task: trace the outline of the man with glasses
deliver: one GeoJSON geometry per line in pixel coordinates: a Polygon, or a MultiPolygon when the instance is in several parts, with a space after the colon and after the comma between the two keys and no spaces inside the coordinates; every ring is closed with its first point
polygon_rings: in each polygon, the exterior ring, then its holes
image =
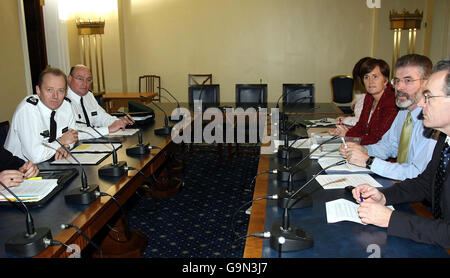
{"type": "Polygon", "coordinates": [[[387,228],[387,234],[407,238],[420,242],[437,245],[446,248],[450,248],[450,181],[446,172],[450,169],[448,163],[450,159],[449,145],[450,139],[450,58],[437,63],[424,90],[424,97],[418,104],[423,110],[424,126],[438,130],[440,134],[431,159],[424,172],[416,178],[403,181],[380,191],[366,184],[359,185],[352,191],[353,196],[360,205],[358,212],[363,223],[371,224],[387,228]],[[418,202],[426,199],[431,205],[432,219],[399,211],[393,211],[386,206],[403,203],[418,202]],[[362,195],[363,201],[359,201],[362,195]]]}
{"type": "Polygon", "coordinates": [[[437,141],[424,135],[424,128],[422,122],[422,108],[417,105],[422,98],[427,79],[431,73],[432,64],[428,57],[416,54],[409,54],[398,59],[395,66],[395,75],[391,82],[395,89],[396,100],[396,104],[400,109],[389,130],[385,133],[380,141],[375,144],[364,146],[352,143],[340,147],[341,154],[347,159],[349,163],[370,169],[372,172],[384,177],[396,180],[404,180],[408,178],[413,178],[422,173],[426,166],[430,160],[436,142],[437,141]],[[391,158],[396,158],[395,163],[387,160],[391,158]]]}
{"type": "MultiPolygon", "coordinates": [[[[103,135],[116,132],[120,129],[124,130],[127,125],[133,125],[134,121],[131,116],[127,115],[120,119],[110,115],[100,106],[90,90],[92,82],[92,74],[88,67],[84,65],[76,65],[71,68],[68,78],[68,89],[67,96],[70,100],[72,105],[77,123],[90,127],[97,127],[96,129],[103,135]]],[[[94,137],[99,137],[99,135],[93,132],[91,135],[94,137]]]]}

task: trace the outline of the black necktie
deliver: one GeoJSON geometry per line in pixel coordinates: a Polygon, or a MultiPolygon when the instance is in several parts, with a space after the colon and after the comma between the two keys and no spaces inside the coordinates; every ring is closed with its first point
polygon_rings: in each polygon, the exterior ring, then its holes
{"type": "Polygon", "coordinates": [[[88,115],[84,105],[83,99],[81,96],[80,101],[83,112],[85,120],[87,126],[90,127],[90,123],[88,115]]]}
{"type": "Polygon", "coordinates": [[[56,122],[54,118],[56,111],[52,111],[50,119],[50,134],[49,141],[50,143],[56,140],[57,123],[56,122]]]}
{"type": "Polygon", "coordinates": [[[433,216],[437,219],[442,217],[442,215],[440,203],[440,199],[446,175],[446,171],[448,163],[450,159],[450,154],[448,153],[449,149],[449,144],[446,142],[443,148],[443,150],[440,157],[440,162],[437,170],[435,183],[434,186],[434,193],[433,198],[434,196],[433,209],[433,216]]]}

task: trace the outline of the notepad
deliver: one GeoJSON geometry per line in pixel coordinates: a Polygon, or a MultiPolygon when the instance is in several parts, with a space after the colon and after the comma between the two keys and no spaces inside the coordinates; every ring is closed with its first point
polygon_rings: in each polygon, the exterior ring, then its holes
{"type": "MultiPolygon", "coordinates": [[[[325,203],[326,209],[327,223],[334,223],[344,221],[349,221],[365,225],[361,220],[358,213],[359,204],[345,199],[339,199],[325,203]]],[[[396,210],[392,206],[388,206],[389,209],[396,210]]]]}
{"type": "MultiPolygon", "coordinates": [[[[111,144],[82,144],[71,150],[72,153],[91,152],[99,152],[97,153],[112,152],[113,150],[111,144]]],[[[116,150],[120,148],[123,145],[119,143],[115,143],[117,144],[113,144],[113,145],[116,150]]]]}
{"type": "MultiPolygon", "coordinates": [[[[22,201],[27,202],[37,202],[41,200],[54,190],[54,188],[58,186],[57,179],[40,179],[38,180],[35,179],[31,180],[24,180],[19,186],[15,187],[8,188],[15,193],[22,201]]],[[[9,193],[6,189],[0,190],[0,201],[17,201],[13,195],[9,193]]]]}
{"type": "Polygon", "coordinates": [[[333,143],[329,144],[325,144],[321,146],[316,150],[315,149],[320,145],[316,144],[311,144],[310,151],[315,151],[311,154],[310,158],[313,159],[318,159],[324,157],[335,157],[340,158],[342,157],[339,151],[340,143],[339,144],[333,143]]]}
{"type": "Polygon", "coordinates": [[[320,175],[316,177],[316,181],[325,189],[342,189],[348,186],[353,186],[355,187],[360,184],[368,184],[374,187],[382,187],[382,185],[376,181],[373,177],[367,174],[349,174],[345,175],[339,174],[332,174],[328,175],[320,175]]]}
{"type": "Polygon", "coordinates": [[[119,129],[119,130],[113,133],[109,133],[106,137],[115,136],[129,136],[133,135],[139,131],[139,129],[127,129],[123,130],[119,129]]]}
{"type": "MultiPolygon", "coordinates": [[[[81,164],[86,165],[96,165],[109,155],[109,153],[73,153],[72,155],[76,157],[76,158],[81,164]]],[[[56,164],[61,164],[78,165],[78,163],[71,157],[73,156],[69,156],[68,158],[60,160],[56,160],[50,163],[53,165],[56,164]]]]}

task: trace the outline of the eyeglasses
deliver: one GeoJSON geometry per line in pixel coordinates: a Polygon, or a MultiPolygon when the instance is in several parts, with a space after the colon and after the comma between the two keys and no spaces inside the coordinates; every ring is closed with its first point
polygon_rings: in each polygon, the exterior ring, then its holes
{"type": "Polygon", "coordinates": [[[77,76],[78,77],[74,77],[74,79],[80,82],[85,82],[90,83],[94,80],[91,78],[87,78],[85,79],[81,77],[77,76]]]}
{"type": "Polygon", "coordinates": [[[406,78],[404,79],[394,78],[391,80],[391,84],[394,86],[395,86],[399,85],[402,81],[405,85],[406,86],[411,86],[415,81],[422,80],[422,78],[416,79],[406,78]]]}
{"type": "Polygon", "coordinates": [[[435,98],[438,97],[444,97],[446,98],[450,96],[445,96],[439,95],[441,96],[434,96],[428,93],[424,93],[424,103],[429,103],[429,99],[435,98]]]}

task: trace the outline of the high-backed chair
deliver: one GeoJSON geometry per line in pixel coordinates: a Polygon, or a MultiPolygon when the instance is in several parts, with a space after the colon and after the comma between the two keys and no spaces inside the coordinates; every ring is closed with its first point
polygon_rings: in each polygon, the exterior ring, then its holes
{"type": "Polygon", "coordinates": [[[3,121],[5,122],[0,122],[0,145],[3,146],[6,140],[7,135],[9,130],[9,122],[7,121],[3,121]]]}
{"type": "Polygon", "coordinates": [[[351,76],[342,75],[338,75],[331,78],[332,97],[332,101],[337,104],[340,109],[346,114],[352,114],[353,112],[350,106],[353,99],[353,93],[354,81],[351,76]]]}
{"type": "Polygon", "coordinates": [[[189,105],[192,109],[194,106],[194,102],[202,100],[203,109],[210,107],[218,107],[220,103],[220,85],[216,84],[208,84],[206,85],[193,85],[189,86],[188,91],[188,99],[189,105]]]}
{"type": "Polygon", "coordinates": [[[299,103],[307,103],[314,104],[315,94],[315,88],[314,84],[283,84],[282,89],[283,87],[283,105],[289,105],[289,104],[293,105],[299,103]]]}
{"type": "Polygon", "coordinates": [[[188,74],[188,86],[195,85],[199,85],[203,84],[203,85],[207,84],[212,85],[212,74],[188,74]]]}
{"type": "Polygon", "coordinates": [[[255,107],[267,107],[267,84],[236,84],[236,107],[241,106],[246,107],[250,106],[255,107]]]}
{"type": "Polygon", "coordinates": [[[148,92],[157,93],[157,94],[153,99],[153,101],[157,101],[161,102],[161,80],[160,76],[154,75],[144,75],[139,77],[139,92],[148,92]]]}

